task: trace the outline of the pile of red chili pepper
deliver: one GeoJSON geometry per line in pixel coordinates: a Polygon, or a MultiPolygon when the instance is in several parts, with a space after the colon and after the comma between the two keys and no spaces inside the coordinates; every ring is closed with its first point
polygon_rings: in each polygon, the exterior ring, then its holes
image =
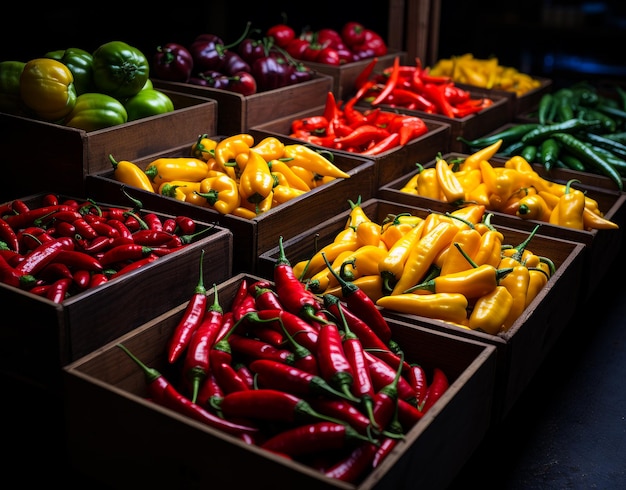
{"type": "Polygon", "coordinates": [[[383,111],[378,108],[371,110],[359,111],[354,105],[359,101],[357,96],[350,99],[344,104],[337,102],[333,94],[329,91],[323,114],[294,120],[291,125],[291,137],[303,140],[316,145],[336,150],[341,150],[366,155],[377,155],[386,151],[405,145],[412,140],[428,132],[428,127],[422,119],[416,116],[399,114],[394,112],[383,111]]]}
{"type": "Polygon", "coordinates": [[[195,221],[185,216],[164,219],[154,213],[141,212],[138,206],[131,208],[101,206],[91,200],[78,200],[71,198],[63,198],[55,194],[45,194],[35,207],[18,198],[0,206],[0,281],[58,303],[71,296],[97,286],[145,265],[190,243],[199,235],[208,231],[212,227],[197,228],[195,221]]]}
{"type": "Polygon", "coordinates": [[[396,445],[446,391],[450,381],[440,368],[429,369],[406,361],[400,347],[392,349],[392,330],[373,302],[357,287],[351,288],[344,301],[328,294],[323,302],[309,291],[298,279],[284,253],[281,240],[281,254],[274,269],[274,281],[243,278],[237,287],[229,309],[222,309],[215,286],[213,300],[209,300],[201,280],[175,328],[167,348],[168,366],[182,369],[180,385],[145,365],[120,344],[121,348],[142,367],[147,378],[149,395],[155,401],[287,458],[312,466],[330,477],[349,482],[359,481],[380,464],[396,445]]]}
{"type": "Polygon", "coordinates": [[[493,105],[493,100],[486,97],[474,98],[470,92],[457,86],[451,77],[430,75],[428,68],[423,68],[420,59],[416,57],[416,66],[400,65],[399,57],[396,57],[392,66],[384,69],[381,73],[374,73],[376,58],[361,72],[355,82],[356,96],[357,101],[364,101],[374,107],[379,105],[421,111],[426,113],[443,115],[450,118],[463,118],[481,111],[493,105]]]}

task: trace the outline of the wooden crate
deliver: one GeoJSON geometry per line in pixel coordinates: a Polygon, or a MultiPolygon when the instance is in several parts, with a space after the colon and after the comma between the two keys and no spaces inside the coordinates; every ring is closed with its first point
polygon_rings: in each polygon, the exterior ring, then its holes
{"type": "MultiPolygon", "coordinates": [[[[535,170],[545,178],[563,184],[572,179],[577,179],[583,184],[576,187],[586,192],[587,196],[596,200],[605,217],[619,225],[619,230],[576,230],[536,220],[528,220],[493,210],[492,222],[497,225],[508,226],[529,232],[540,223],[542,234],[570,241],[581,243],[585,245],[582,286],[583,290],[582,297],[587,298],[597,289],[610,267],[613,261],[621,251],[623,236],[623,229],[626,224],[626,194],[609,188],[613,185],[607,178],[597,178],[593,175],[562,169],[553,169],[550,174],[541,165],[534,165],[535,170]]],[[[401,192],[403,186],[417,171],[412,172],[378,189],[377,197],[396,203],[447,212],[454,210],[456,206],[446,202],[401,192]]],[[[448,153],[443,156],[448,161],[458,158],[464,158],[468,154],[456,153],[448,153]]],[[[503,166],[506,159],[494,158],[489,162],[496,166],[503,166]]],[[[428,167],[435,165],[435,159],[424,166],[428,167]]]]}
{"type": "MultiPolygon", "coordinates": [[[[427,371],[438,365],[449,378],[450,386],[441,398],[412,429],[380,466],[357,485],[344,483],[327,477],[311,467],[276,455],[147,400],[145,378],[140,369],[115,344],[122,343],[146,364],[168,375],[164,348],[184,308],[184,304],[161,315],[65,368],[66,392],[67,447],[72,465],[98,481],[116,488],[156,487],[223,488],[294,489],[393,489],[406,487],[407,482],[425,488],[446,488],[484,436],[488,428],[494,386],[495,346],[389,319],[394,339],[402,346],[407,361],[420,363],[427,371]],[[133,440],[133,444],[120,444],[120,438],[133,440]]],[[[241,274],[218,286],[219,302],[226,312],[242,279],[255,280],[256,276],[241,274]]]]}
{"type": "MultiPolygon", "coordinates": [[[[503,419],[528,383],[551,348],[574,314],[576,302],[580,297],[583,277],[583,261],[585,248],[583,244],[546,235],[536,234],[527,248],[536,254],[548,257],[554,261],[557,270],[537,297],[514,323],[506,333],[495,335],[466,329],[441,321],[419,316],[401,314],[382,309],[385,315],[445,332],[493,344],[497,347],[498,369],[493,413],[495,424],[503,419]]],[[[292,264],[310,258],[316,250],[333,241],[338,232],[344,228],[349,214],[347,210],[335,218],[324,223],[284,242],[286,256],[292,264]]],[[[409,213],[416,216],[424,217],[432,211],[426,208],[401,204],[379,199],[373,199],[363,203],[362,207],[368,217],[379,224],[390,214],[409,213]]],[[[493,219],[493,223],[504,235],[504,244],[518,245],[528,236],[528,232],[504,225],[493,219]]],[[[261,255],[259,269],[266,277],[271,278],[271,268],[278,256],[278,247],[261,255]]]]}
{"type": "MultiPolygon", "coordinates": [[[[336,153],[333,160],[336,165],[351,176],[346,179],[336,179],[301,196],[250,219],[221,214],[215,210],[198,206],[150,192],[127,188],[130,193],[140,199],[146,206],[172,213],[184,214],[199,220],[218,224],[232,231],[233,235],[233,272],[255,272],[259,254],[277,245],[280,236],[289,237],[301,232],[303,226],[313,225],[335,216],[346,204],[348,199],[357,200],[360,195],[365,200],[374,196],[374,162],[351,154],[336,153]]],[[[106,201],[128,203],[121,191],[121,183],[114,179],[113,170],[87,175],[86,184],[89,196],[106,201]]],[[[177,156],[188,155],[193,141],[188,144],[171,149],[167,152],[154,155],[135,161],[139,166],[145,169],[150,162],[161,156],[177,156]]],[[[257,133],[251,132],[257,142],[262,139],[257,133]]],[[[284,142],[290,142],[286,139],[278,137],[284,142]]],[[[120,153],[119,159],[126,158],[120,153]]]]}
{"type": "MultiPolygon", "coordinates": [[[[443,122],[424,117],[422,118],[428,129],[428,132],[403,146],[386,151],[377,155],[372,155],[367,157],[375,162],[376,167],[375,189],[380,186],[415,168],[416,163],[424,162],[434,158],[441,148],[449,148],[450,134],[450,126],[443,122]]],[[[322,114],[325,106],[319,106],[297,114],[291,114],[251,128],[260,134],[279,136],[287,138],[294,142],[300,142],[304,141],[288,137],[291,133],[291,124],[294,120],[322,114]]],[[[354,155],[355,154],[341,150],[333,150],[338,154],[354,155]]]]}
{"type": "MultiPolygon", "coordinates": [[[[355,82],[360,73],[368,66],[372,59],[367,59],[336,66],[313,62],[305,62],[305,64],[316,72],[328,75],[333,78],[333,84],[332,91],[336,99],[346,101],[356,93],[355,82]]],[[[392,66],[395,58],[398,57],[401,65],[406,64],[406,53],[402,51],[397,51],[389,48],[387,55],[379,56],[374,69],[377,72],[381,72],[386,68],[392,66]]]]}
{"type": "MultiPolygon", "coordinates": [[[[160,258],[148,264],[99,286],[71,296],[59,304],[0,282],[0,298],[4,306],[7,319],[0,328],[0,369],[4,375],[50,390],[60,390],[61,367],[145,322],[149,319],[179,304],[192,295],[199,279],[200,250],[205,249],[203,272],[204,283],[209,285],[229,278],[232,273],[232,233],[225,228],[198,221],[198,230],[209,229],[205,234],[182,249],[160,258]]],[[[40,204],[42,194],[21,198],[32,207],[40,204]]],[[[176,215],[155,211],[160,218],[171,217],[176,215]]],[[[141,208],[140,215],[150,212],[150,208],[141,208]]],[[[99,205],[108,206],[105,201],[95,201],[99,205]]]]}
{"type": "Polygon", "coordinates": [[[172,99],[175,108],[173,112],[149,117],[103,129],[89,132],[23,117],[0,113],[0,130],[3,135],[3,150],[0,158],[5,178],[12,185],[4,185],[0,191],[0,203],[22,196],[54,189],[62,193],[84,196],[84,179],[87,174],[109,168],[108,154],[123,155],[130,160],[174,147],[203,133],[215,133],[217,125],[217,101],[203,97],[166,90],[161,90],[172,99]]]}
{"type": "Polygon", "coordinates": [[[209,98],[218,101],[217,126],[215,132],[203,131],[208,134],[235,134],[248,131],[252,127],[272,119],[304,110],[308,108],[325,102],[328,92],[332,90],[333,80],[330,76],[320,73],[315,73],[314,77],[310,80],[280,88],[257,93],[247,96],[231,91],[178,82],[171,82],[157,79],[153,79],[154,88],[172,90],[197,96],[209,98]]]}

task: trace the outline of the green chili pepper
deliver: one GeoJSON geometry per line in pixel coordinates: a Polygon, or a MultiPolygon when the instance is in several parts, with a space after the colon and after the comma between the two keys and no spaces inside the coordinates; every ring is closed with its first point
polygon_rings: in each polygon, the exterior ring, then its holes
{"type": "Polygon", "coordinates": [[[99,92],[118,98],[130,97],[138,93],[144,86],[149,77],[149,62],[146,57],[140,50],[121,41],[112,41],[101,45],[93,53],[93,68],[94,82],[99,92]]]}
{"type": "Polygon", "coordinates": [[[86,93],[77,97],[74,108],[65,120],[65,125],[87,131],[92,131],[125,123],[129,119],[125,108],[121,102],[114,98],[105,94],[97,93],[86,93]]]}
{"type": "Polygon", "coordinates": [[[554,138],[548,137],[541,142],[539,149],[539,163],[543,165],[548,171],[552,169],[558,160],[559,159],[560,147],[558,142],[554,138]]]}

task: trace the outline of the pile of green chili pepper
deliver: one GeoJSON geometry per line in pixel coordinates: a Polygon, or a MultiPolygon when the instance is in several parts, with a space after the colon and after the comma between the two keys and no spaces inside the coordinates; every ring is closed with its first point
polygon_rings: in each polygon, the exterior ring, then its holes
{"type": "Polygon", "coordinates": [[[40,205],[30,206],[18,198],[0,206],[0,281],[7,284],[60,303],[69,297],[105,283],[179,249],[190,243],[199,235],[208,231],[210,227],[196,230],[196,221],[182,215],[174,218],[164,219],[153,213],[145,213],[136,208],[126,208],[102,207],[90,200],[82,201],[49,194],[43,196],[40,205]]]}
{"type": "Polygon", "coordinates": [[[212,301],[208,301],[201,280],[174,330],[167,347],[169,365],[181,368],[182,384],[174,386],[156,371],[145,366],[121,345],[145,372],[153,401],[236,435],[247,442],[305,464],[321,463],[314,465],[327,476],[352,483],[359,481],[382,462],[395,446],[447,390],[450,380],[439,367],[427,368],[405,361],[401,348],[391,341],[392,330],[371,299],[356,286],[346,286],[345,300],[329,296],[324,301],[312,294],[296,276],[284,253],[282,238],[273,280],[242,278],[227,309],[222,309],[216,285],[212,301]]]}
{"type": "Polygon", "coordinates": [[[519,155],[523,157],[529,162],[543,165],[548,170],[555,168],[564,168],[603,175],[611,179],[620,191],[623,189],[623,179],[626,175],[626,91],[617,85],[614,86],[614,98],[603,94],[584,82],[552,93],[545,94],[540,100],[537,110],[529,115],[536,117],[537,121],[516,124],[496,133],[470,141],[458,136],[473,152],[487,146],[502,138],[503,143],[498,155],[510,156],[519,155]]]}

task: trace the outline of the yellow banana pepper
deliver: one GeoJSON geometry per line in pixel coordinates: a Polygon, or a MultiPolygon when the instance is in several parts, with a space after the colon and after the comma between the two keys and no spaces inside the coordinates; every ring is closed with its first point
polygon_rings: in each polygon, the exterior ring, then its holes
{"type": "Polygon", "coordinates": [[[506,287],[498,285],[492,291],[477,299],[470,315],[468,325],[470,329],[483,331],[483,332],[495,335],[502,329],[505,321],[508,316],[513,304],[513,297],[506,287]]]}
{"type": "Polygon", "coordinates": [[[172,197],[178,200],[186,202],[189,195],[194,193],[200,191],[200,182],[194,182],[177,180],[162,183],[159,187],[158,193],[165,196],[172,197]]]}
{"type": "Polygon", "coordinates": [[[308,191],[312,188],[305,182],[284,162],[278,159],[272,159],[268,161],[270,169],[272,173],[279,173],[283,175],[290,187],[304,191],[308,191]]]}
{"type": "Polygon", "coordinates": [[[419,173],[417,187],[418,194],[423,197],[440,200],[442,196],[442,192],[439,183],[436,170],[433,166],[428,168],[424,169],[419,173]]]}
{"type": "Polygon", "coordinates": [[[348,178],[351,176],[340,169],[324,156],[320,153],[302,144],[284,145],[284,153],[283,157],[289,159],[286,163],[290,166],[296,166],[304,168],[322,176],[328,176],[338,178],[348,178]]]}
{"type": "Polygon", "coordinates": [[[149,178],[144,171],[144,170],[134,163],[129,161],[123,160],[119,162],[115,160],[113,156],[109,155],[110,161],[114,169],[114,178],[120,182],[143,190],[149,192],[154,192],[155,190],[149,178]]]}
{"type": "Polygon", "coordinates": [[[530,281],[529,269],[523,265],[518,265],[513,268],[512,272],[505,277],[500,281],[500,285],[504,286],[508,290],[512,297],[512,305],[503,325],[503,331],[507,331],[522,313],[526,306],[526,302],[530,281]]]}
{"type": "Polygon", "coordinates": [[[198,158],[190,157],[163,157],[155,160],[148,164],[145,171],[152,183],[158,187],[164,182],[175,180],[194,181],[200,181],[207,177],[209,170],[208,163],[198,158]]]}
{"type": "Polygon", "coordinates": [[[401,238],[413,228],[423,221],[423,219],[419,217],[406,214],[399,214],[401,215],[393,216],[393,220],[384,222],[381,226],[381,239],[388,250],[401,238]]]}
{"type": "Polygon", "coordinates": [[[494,143],[488,146],[476,151],[465,158],[462,164],[460,169],[461,171],[470,170],[480,170],[480,162],[483,160],[491,160],[501,147],[503,140],[499,139],[494,143]]]}
{"type": "MultiPolygon", "coordinates": [[[[378,273],[373,275],[369,275],[358,277],[351,282],[362,291],[371,299],[375,302],[379,300],[383,296],[382,279],[378,273]]],[[[340,298],[340,299],[344,299],[342,290],[342,286],[338,285],[339,286],[328,288],[324,294],[331,294],[340,298]]]]}
{"type": "Polygon", "coordinates": [[[235,209],[239,207],[241,202],[239,191],[238,183],[225,174],[221,174],[213,177],[208,177],[200,182],[200,192],[198,193],[201,197],[205,198],[208,206],[222,214],[229,214],[233,213],[235,209]]]}
{"type": "MultiPolygon", "coordinates": [[[[482,235],[475,229],[462,229],[457,232],[453,239],[453,244],[456,242],[466,255],[473,259],[480,249],[482,235]]],[[[441,267],[440,275],[445,275],[466,270],[472,268],[472,264],[470,263],[456,246],[450,246],[441,267]]]]}
{"type": "Polygon", "coordinates": [[[343,228],[351,228],[356,231],[359,225],[364,222],[370,222],[371,218],[366,214],[361,205],[361,196],[359,196],[356,202],[349,200],[348,201],[350,205],[350,212],[346,224],[343,228]]]}
{"type": "Polygon", "coordinates": [[[264,201],[272,192],[274,181],[267,162],[261,155],[254,150],[250,149],[248,161],[244,168],[239,181],[239,189],[242,202],[246,202],[257,205],[264,201]]]}
{"type": "Polygon", "coordinates": [[[233,178],[238,179],[242,171],[236,160],[237,155],[243,154],[247,156],[250,149],[254,145],[254,140],[253,136],[247,133],[241,133],[224,138],[219,141],[214,150],[214,155],[217,163],[223,171],[233,178]]]}
{"type": "Polygon", "coordinates": [[[192,144],[191,151],[191,156],[201,159],[208,162],[209,160],[214,158],[214,151],[217,145],[217,141],[213,139],[209,138],[207,134],[199,135],[197,141],[192,144]]]}
{"type": "Polygon", "coordinates": [[[284,154],[284,149],[285,145],[277,138],[272,136],[268,136],[251,148],[261,155],[266,161],[276,160],[281,158],[284,154]]]}
{"type": "Polygon", "coordinates": [[[463,201],[465,197],[465,190],[448,164],[446,160],[438,156],[436,160],[435,169],[439,186],[447,202],[457,204],[463,201]]]}
{"type": "Polygon", "coordinates": [[[381,225],[372,221],[363,221],[357,225],[356,229],[357,241],[357,245],[360,247],[368,245],[380,246],[381,240],[381,225]]]}
{"type": "Polygon", "coordinates": [[[285,185],[278,185],[273,188],[273,202],[272,206],[282,204],[290,200],[300,196],[307,193],[305,191],[285,185]]]}
{"type": "Polygon", "coordinates": [[[395,285],[400,278],[402,274],[407,260],[416,243],[420,240],[425,221],[423,219],[419,224],[411,229],[395,242],[389,249],[386,255],[379,263],[379,273],[383,280],[383,290],[387,293],[391,293],[395,285]]]}
{"type": "Polygon", "coordinates": [[[405,293],[394,295],[381,297],[376,302],[377,305],[383,308],[396,311],[402,313],[416,315],[438,320],[449,321],[460,324],[466,323],[468,302],[466,297],[459,293],[440,293],[424,294],[420,295],[411,293],[405,293]]]}

